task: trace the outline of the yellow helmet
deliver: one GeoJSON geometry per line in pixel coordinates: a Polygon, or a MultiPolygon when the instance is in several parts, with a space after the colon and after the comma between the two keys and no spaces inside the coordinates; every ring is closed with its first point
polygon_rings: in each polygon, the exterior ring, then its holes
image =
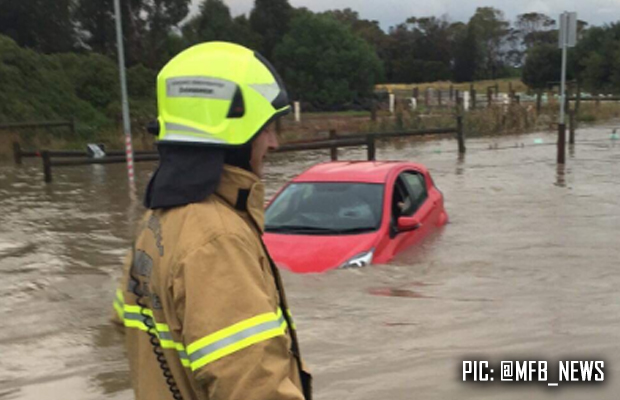
{"type": "Polygon", "coordinates": [[[216,146],[239,146],[247,143],[267,125],[278,117],[291,112],[287,92],[281,79],[271,64],[259,54],[240,45],[223,42],[209,42],[194,46],[182,52],[171,60],[158,75],[157,82],[159,137],[159,143],[184,144],[198,144],[216,146]]]}

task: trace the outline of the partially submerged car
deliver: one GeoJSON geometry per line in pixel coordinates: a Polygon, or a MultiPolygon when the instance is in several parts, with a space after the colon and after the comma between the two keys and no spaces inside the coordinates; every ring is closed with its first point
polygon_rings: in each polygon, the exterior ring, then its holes
{"type": "Polygon", "coordinates": [[[292,180],[277,193],[267,207],[265,217],[265,242],[274,260],[279,267],[298,273],[318,273],[338,268],[360,267],[375,263],[386,263],[398,253],[416,243],[448,222],[442,193],[436,187],[428,171],[423,165],[409,162],[329,162],[314,166],[292,180]]]}

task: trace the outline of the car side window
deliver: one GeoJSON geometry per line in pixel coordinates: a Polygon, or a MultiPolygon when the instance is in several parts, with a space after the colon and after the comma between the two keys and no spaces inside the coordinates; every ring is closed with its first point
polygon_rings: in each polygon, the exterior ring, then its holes
{"type": "Polygon", "coordinates": [[[412,200],[406,186],[407,186],[405,182],[400,175],[396,180],[393,192],[392,201],[392,215],[393,223],[396,224],[398,217],[403,216],[409,207],[411,206],[412,200]]]}
{"type": "Polygon", "coordinates": [[[408,171],[401,174],[400,176],[405,184],[407,191],[409,195],[410,201],[406,206],[407,206],[403,211],[402,215],[411,216],[421,207],[428,197],[426,182],[424,177],[422,174],[412,171],[408,171]]]}

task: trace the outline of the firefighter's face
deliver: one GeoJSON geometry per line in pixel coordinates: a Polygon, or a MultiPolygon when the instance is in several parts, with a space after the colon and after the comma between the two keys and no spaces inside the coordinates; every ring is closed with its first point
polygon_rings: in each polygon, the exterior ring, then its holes
{"type": "Polygon", "coordinates": [[[269,150],[275,150],[279,146],[274,123],[270,125],[264,129],[252,143],[252,150],[250,162],[250,165],[254,173],[258,176],[262,178],[263,174],[263,170],[264,160],[269,150]]]}

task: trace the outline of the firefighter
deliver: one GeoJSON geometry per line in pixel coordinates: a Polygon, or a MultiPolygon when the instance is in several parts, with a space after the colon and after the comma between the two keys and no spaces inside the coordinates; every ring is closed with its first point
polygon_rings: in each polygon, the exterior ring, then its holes
{"type": "Polygon", "coordinates": [[[241,46],[223,42],[209,42],[189,48],[171,60],[157,77],[158,119],[156,126],[160,163],[147,188],[145,199],[147,210],[125,267],[125,274],[114,303],[116,317],[124,326],[133,387],[137,400],[199,399],[220,400],[310,400],[310,376],[304,369],[294,326],[279,274],[261,239],[264,226],[264,187],[261,181],[263,161],[267,151],[278,147],[273,121],[290,111],[289,99],[282,81],[270,63],[259,54],[241,46]]]}

